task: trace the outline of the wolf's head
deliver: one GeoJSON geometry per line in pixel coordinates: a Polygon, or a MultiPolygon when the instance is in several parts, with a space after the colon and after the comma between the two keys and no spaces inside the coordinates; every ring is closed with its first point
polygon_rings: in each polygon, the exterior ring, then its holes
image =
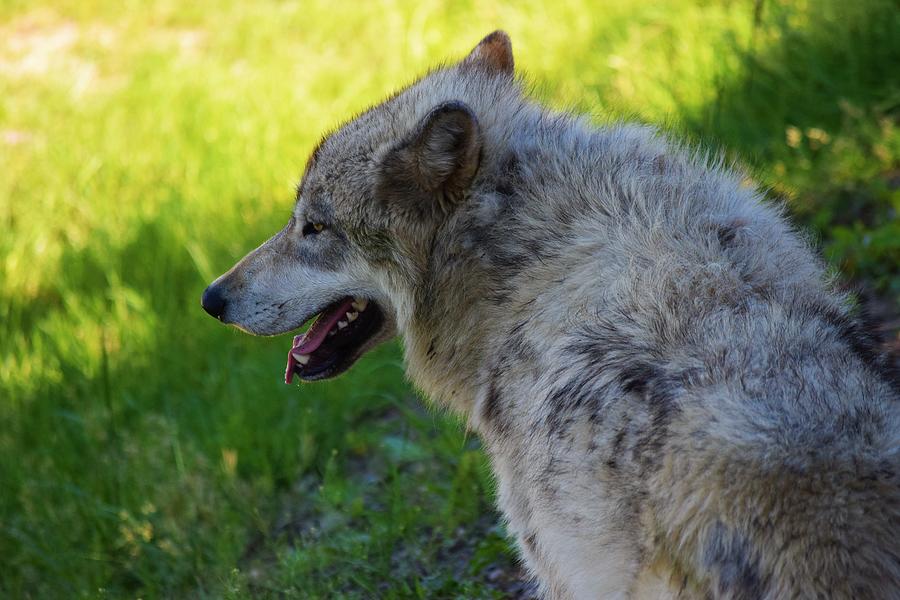
{"type": "Polygon", "coordinates": [[[207,288],[202,297],[203,309],[218,319],[255,335],[274,335],[294,330],[318,314],[306,334],[296,336],[288,359],[287,382],[296,374],[305,381],[331,378],[346,370],[368,350],[403,330],[428,286],[425,280],[435,235],[469,194],[473,185],[491,165],[492,155],[486,129],[501,127],[491,121],[492,108],[519,93],[513,77],[513,60],[509,39],[503,31],[489,34],[462,62],[436,70],[378,106],[373,107],[324,139],[311,155],[301,181],[291,219],[280,232],[244,258],[207,288]]]}

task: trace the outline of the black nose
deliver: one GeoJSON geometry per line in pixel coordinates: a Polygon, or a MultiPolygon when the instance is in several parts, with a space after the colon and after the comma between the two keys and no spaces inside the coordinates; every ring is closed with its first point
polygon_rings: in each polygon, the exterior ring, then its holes
{"type": "Polygon", "coordinates": [[[224,313],[227,302],[221,288],[213,284],[206,288],[201,299],[201,305],[206,312],[217,319],[221,320],[224,313]]]}

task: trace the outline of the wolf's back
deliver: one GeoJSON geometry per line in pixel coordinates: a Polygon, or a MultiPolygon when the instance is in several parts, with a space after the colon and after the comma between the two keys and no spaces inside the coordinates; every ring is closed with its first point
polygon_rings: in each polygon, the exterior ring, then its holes
{"type": "Polygon", "coordinates": [[[672,423],[659,471],[649,479],[654,533],[660,554],[675,558],[673,569],[718,598],[900,598],[900,395],[891,374],[871,350],[872,344],[851,319],[831,314],[827,308],[799,305],[761,306],[748,314],[718,319],[704,347],[698,346],[686,364],[707,366],[687,372],[679,415],[672,423]],[[728,352],[722,355],[716,336],[727,339],[728,352]]]}

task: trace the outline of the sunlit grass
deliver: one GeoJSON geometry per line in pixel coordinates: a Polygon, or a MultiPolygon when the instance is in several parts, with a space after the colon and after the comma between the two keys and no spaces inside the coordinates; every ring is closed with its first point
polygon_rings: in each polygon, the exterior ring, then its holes
{"type": "Polygon", "coordinates": [[[491,484],[483,456],[458,424],[421,409],[403,380],[398,349],[390,346],[363,361],[350,376],[326,385],[287,388],[280,383],[286,339],[253,339],[222,327],[199,311],[198,298],[205,284],[284,223],[307,154],[321,134],[410,80],[437,61],[461,56],[483,35],[500,26],[512,35],[518,65],[528,75],[537,97],[558,108],[590,113],[598,123],[625,117],[645,121],[724,149],[791,206],[822,239],[828,256],[882,290],[899,296],[900,228],[897,224],[900,90],[893,70],[900,61],[900,19],[892,2],[762,2],[699,2],[452,2],[395,0],[341,5],[331,2],[10,2],[0,5],[0,427],[0,591],[11,596],[208,596],[287,593],[294,596],[485,597],[498,593],[482,574],[487,565],[511,563],[490,505],[491,484]]]}

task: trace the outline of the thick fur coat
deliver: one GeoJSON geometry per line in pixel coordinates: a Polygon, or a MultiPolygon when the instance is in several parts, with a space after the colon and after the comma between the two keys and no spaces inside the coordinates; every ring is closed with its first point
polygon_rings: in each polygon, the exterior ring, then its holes
{"type": "Polygon", "coordinates": [[[340,296],[368,297],[384,311],[385,326],[351,358],[398,333],[403,341],[409,378],[434,402],[464,416],[483,440],[499,485],[499,503],[526,563],[548,598],[900,598],[900,396],[895,380],[806,242],[755,188],[727,167],[672,143],[646,127],[623,125],[596,128],[584,119],[548,111],[529,100],[514,73],[509,39],[500,31],[485,38],[462,62],[439,68],[326,137],[309,160],[290,225],[211,286],[222,299],[221,319],[255,333],[270,334],[291,330],[340,296]],[[328,228],[314,236],[305,224],[322,221],[328,228]]]}

